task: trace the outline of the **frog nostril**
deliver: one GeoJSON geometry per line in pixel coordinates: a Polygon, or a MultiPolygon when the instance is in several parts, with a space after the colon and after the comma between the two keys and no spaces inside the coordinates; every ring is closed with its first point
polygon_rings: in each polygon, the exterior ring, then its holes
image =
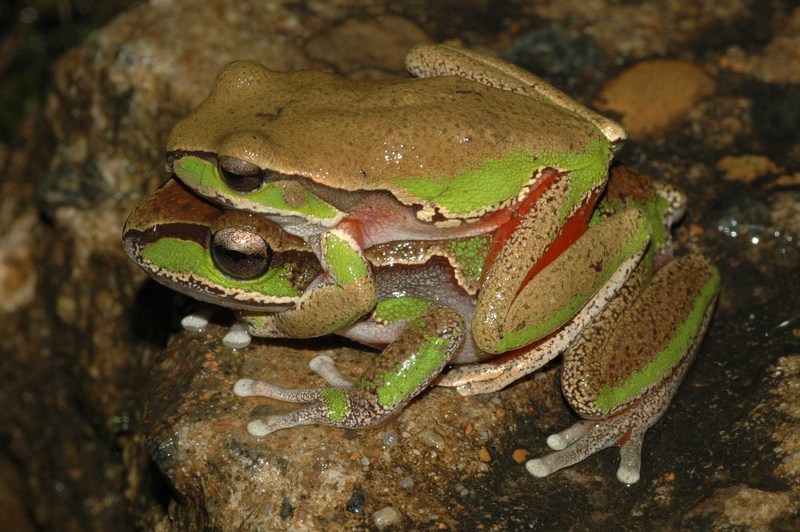
{"type": "Polygon", "coordinates": [[[220,156],[218,159],[218,165],[222,179],[228,187],[238,192],[248,193],[256,191],[260,189],[263,183],[263,170],[256,165],[252,163],[228,156],[220,156]]]}
{"type": "Polygon", "coordinates": [[[248,280],[257,278],[267,272],[270,266],[273,254],[272,250],[265,240],[258,235],[235,228],[224,228],[215,232],[211,238],[211,254],[214,264],[220,272],[233,279],[240,280],[248,280]]]}

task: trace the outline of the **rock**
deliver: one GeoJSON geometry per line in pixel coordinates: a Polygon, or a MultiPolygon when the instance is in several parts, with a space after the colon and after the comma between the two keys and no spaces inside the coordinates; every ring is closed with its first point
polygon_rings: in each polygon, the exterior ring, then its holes
{"type": "MultiPolygon", "coordinates": [[[[295,388],[325,385],[307,366],[310,359],[320,354],[318,349],[302,349],[308,342],[296,341],[284,346],[261,340],[237,353],[221,345],[222,328],[213,327],[205,334],[185,333],[177,336],[153,368],[145,426],[150,454],[176,493],[169,512],[172,521],[185,529],[251,529],[259,526],[268,529],[295,528],[313,516],[314,526],[323,529],[387,526],[400,520],[416,528],[442,525],[455,528],[462,523],[454,487],[468,479],[479,483],[489,470],[481,456],[489,446],[499,454],[511,455],[512,449],[505,449],[508,434],[532,415],[532,397],[540,397],[542,405],[556,399],[547,379],[528,380],[498,394],[465,398],[450,389],[434,388],[423,393],[396,418],[376,429],[357,431],[310,426],[279,431],[264,438],[256,438],[245,432],[248,421],[258,417],[299,407],[262,398],[238,398],[232,392],[234,382],[244,375],[295,388]]],[[[330,352],[345,377],[355,378],[375,353],[341,348],[330,352]]],[[[494,460],[511,469],[515,475],[525,478],[524,467],[509,460],[494,460]]]]}
{"type": "Polygon", "coordinates": [[[402,513],[397,509],[391,506],[388,506],[377,511],[373,515],[373,520],[375,525],[379,530],[398,525],[402,522],[402,513]]]}
{"type": "Polygon", "coordinates": [[[716,169],[724,173],[726,179],[731,180],[747,182],[751,182],[768,174],[780,172],[781,170],[772,160],[765,156],[753,155],[740,155],[738,156],[725,156],[716,164],[716,169]]]}
{"type": "Polygon", "coordinates": [[[599,110],[620,114],[621,121],[630,138],[637,139],[662,133],[670,126],[681,120],[701,98],[714,93],[716,83],[699,67],[691,63],[677,60],[652,60],[639,63],[625,71],[608,83],[601,92],[595,105],[599,110]]]}
{"type": "Polygon", "coordinates": [[[377,19],[348,19],[341,24],[316,36],[309,41],[307,48],[309,55],[318,61],[334,66],[338,72],[357,72],[359,77],[364,77],[366,72],[390,72],[396,75],[405,73],[404,60],[406,52],[415,44],[431,42],[429,37],[411,21],[397,16],[388,16],[377,19]]]}
{"type": "Polygon", "coordinates": [[[757,489],[744,485],[718,489],[713,497],[705,501],[687,513],[687,518],[691,520],[701,517],[713,517],[713,528],[742,527],[751,530],[766,530],[772,528],[777,522],[784,521],[788,523],[796,509],[796,501],[792,501],[792,496],[785,492],[774,492],[757,489]]]}
{"type": "Polygon", "coordinates": [[[797,7],[789,17],[783,20],[772,40],[758,53],[749,54],[737,46],[729,49],[724,60],[723,65],[735,71],[744,73],[766,82],[773,83],[800,83],[800,7],[797,7]]]}

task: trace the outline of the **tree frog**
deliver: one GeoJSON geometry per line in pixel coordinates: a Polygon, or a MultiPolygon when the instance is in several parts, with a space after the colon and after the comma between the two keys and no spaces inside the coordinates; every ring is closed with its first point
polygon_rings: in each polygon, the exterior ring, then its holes
{"type": "MultiPolygon", "coordinates": [[[[711,314],[719,279],[716,269],[707,258],[693,254],[672,260],[668,227],[683,209],[683,197],[665,186],[652,183],[639,174],[617,170],[593,216],[585,241],[600,242],[602,255],[607,241],[624,236],[627,218],[643,218],[653,225],[648,249],[619,289],[602,291],[574,314],[557,332],[516,353],[516,359],[498,364],[473,364],[465,371],[450,371],[438,384],[457,387],[464,394],[480,393],[502,387],[559,354],[566,329],[577,329],[566,347],[562,376],[562,390],[575,411],[587,419],[547,440],[558,452],[527,462],[529,472],[539,477],[577,462],[609,445],[620,444],[622,460],[617,477],[626,484],[638,481],[643,433],[660,418],[693,360],[711,314]],[[514,360],[527,357],[529,363],[519,364],[514,360]]],[[[253,379],[240,379],[233,390],[240,396],[260,395],[287,401],[311,403],[307,408],[249,423],[248,430],[259,437],[280,429],[309,423],[361,429],[382,423],[433,382],[446,365],[476,362],[495,355],[483,351],[474,337],[474,322],[486,319],[479,312],[480,295],[489,279],[483,270],[491,257],[492,239],[488,234],[444,240],[399,240],[369,247],[362,251],[373,274],[377,302],[370,313],[336,333],[384,350],[353,384],[339,375],[327,360],[315,360],[313,368],[330,383],[327,389],[291,390],[253,379]]],[[[131,214],[123,234],[127,253],[156,279],[190,295],[236,309],[255,334],[284,337],[288,333],[269,317],[302,303],[302,294],[317,281],[321,267],[310,247],[269,221],[249,213],[227,212],[202,201],[173,181],[142,202],[131,214]]],[[[578,271],[597,269],[603,256],[591,256],[593,248],[574,244],[524,285],[524,291],[534,286],[537,292],[564,291],[575,268],[561,269],[560,260],[584,262],[578,271]],[[569,252],[577,247],[590,257],[572,257],[569,252]]]]}
{"type": "Polygon", "coordinates": [[[614,281],[617,287],[635,262],[634,254],[647,243],[645,222],[629,218],[623,240],[633,242],[600,276],[584,277],[578,300],[541,323],[541,316],[519,314],[520,321],[506,320],[514,302],[528,299],[518,295],[533,263],[541,268],[581,236],[593,206],[605,183],[614,148],[625,136],[620,126],[580,105],[526,71],[489,55],[444,45],[418,45],[407,54],[406,63],[417,79],[356,81],[322,72],[273,72],[254,62],[234,62],[220,71],[209,97],[171,132],[167,148],[168,160],[178,178],[200,195],[227,207],[262,215],[307,242],[319,258],[324,274],[304,292],[296,308],[274,316],[269,327],[282,329],[295,338],[334,333],[371,310],[377,301],[374,280],[364,249],[396,240],[448,240],[494,234],[491,262],[497,262],[477,303],[484,318],[472,330],[483,352],[500,353],[520,347],[559,328],[559,321],[588,300],[625,263],[614,281]],[[324,319],[308,314],[328,299],[332,301],[324,319]]]}

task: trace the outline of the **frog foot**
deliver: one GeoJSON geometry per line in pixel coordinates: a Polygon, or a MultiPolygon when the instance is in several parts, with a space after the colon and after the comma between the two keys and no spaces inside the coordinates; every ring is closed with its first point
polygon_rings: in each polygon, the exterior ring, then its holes
{"type": "Polygon", "coordinates": [[[297,403],[313,403],[311,406],[284,414],[268,416],[264,419],[255,420],[248,423],[247,430],[252,436],[262,437],[281,429],[310,424],[326,424],[325,420],[332,417],[331,412],[336,406],[331,407],[329,399],[340,400],[339,389],[287,389],[264,381],[242,378],[237,381],[234,386],[234,394],[240,397],[265,397],[286,402],[297,403]]]}
{"type": "Polygon", "coordinates": [[[251,379],[241,379],[234,385],[234,393],[239,397],[260,396],[293,403],[312,403],[306,407],[281,415],[274,415],[248,423],[248,432],[256,436],[263,436],[280,429],[313,424],[353,429],[362,429],[379,425],[398,412],[414,397],[427,388],[439,374],[463,340],[466,331],[463,321],[458,314],[445,307],[426,301],[410,301],[398,297],[388,316],[407,323],[401,334],[379,354],[353,383],[340,375],[329,357],[324,356],[313,359],[309,367],[325,379],[332,387],[294,390],[251,379]]]}
{"type": "Polygon", "coordinates": [[[626,409],[603,419],[581,420],[563,431],[547,437],[547,445],[556,452],[526,462],[526,468],[534,477],[544,477],[554,472],[575,464],[602,450],[615,445],[620,447],[620,463],[616,475],[618,480],[626,484],[634,484],[640,479],[641,452],[643,440],[646,431],[659,420],[668,407],[675,392],[691,363],[690,358],[676,370],[673,374],[650,393],[646,395],[626,409]]]}
{"type": "MultiPolygon", "coordinates": [[[[235,383],[233,388],[234,394],[240,397],[250,397],[255,396],[266,397],[286,402],[297,403],[305,403],[324,402],[325,392],[332,389],[288,389],[263,381],[246,378],[242,378],[235,383]]],[[[269,416],[264,420],[254,420],[248,424],[247,429],[250,434],[261,437],[280,429],[319,422],[316,418],[327,413],[313,407],[295,411],[285,415],[269,416]]],[[[335,389],[344,389],[352,387],[352,382],[341,375],[336,367],[332,358],[327,355],[320,355],[309,361],[309,368],[320,376],[335,389]]]]}
{"type": "Polygon", "coordinates": [[[616,445],[620,445],[620,455],[621,461],[616,474],[618,480],[626,484],[636,483],[640,477],[641,455],[642,442],[647,428],[629,427],[631,415],[622,414],[605,420],[581,420],[565,430],[548,437],[547,443],[550,448],[556,451],[542,457],[529,460],[526,464],[526,468],[534,477],[544,477],[552,473],[575,464],[603,449],[616,445]]]}

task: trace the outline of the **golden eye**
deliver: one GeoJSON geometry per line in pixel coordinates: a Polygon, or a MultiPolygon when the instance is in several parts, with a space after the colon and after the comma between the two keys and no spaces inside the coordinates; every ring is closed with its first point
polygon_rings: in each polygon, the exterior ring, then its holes
{"type": "Polygon", "coordinates": [[[220,272],[235,280],[250,280],[261,276],[267,272],[271,263],[273,251],[263,238],[255,234],[235,228],[224,228],[215,232],[211,238],[211,254],[213,262],[220,272]]]}
{"type": "Polygon", "coordinates": [[[260,189],[263,183],[264,171],[256,165],[252,163],[228,156],[220,156],[218,159],[218,166],[223,180],[228,187],[238,192],[247,193],[254,192],[260,189]]]}

